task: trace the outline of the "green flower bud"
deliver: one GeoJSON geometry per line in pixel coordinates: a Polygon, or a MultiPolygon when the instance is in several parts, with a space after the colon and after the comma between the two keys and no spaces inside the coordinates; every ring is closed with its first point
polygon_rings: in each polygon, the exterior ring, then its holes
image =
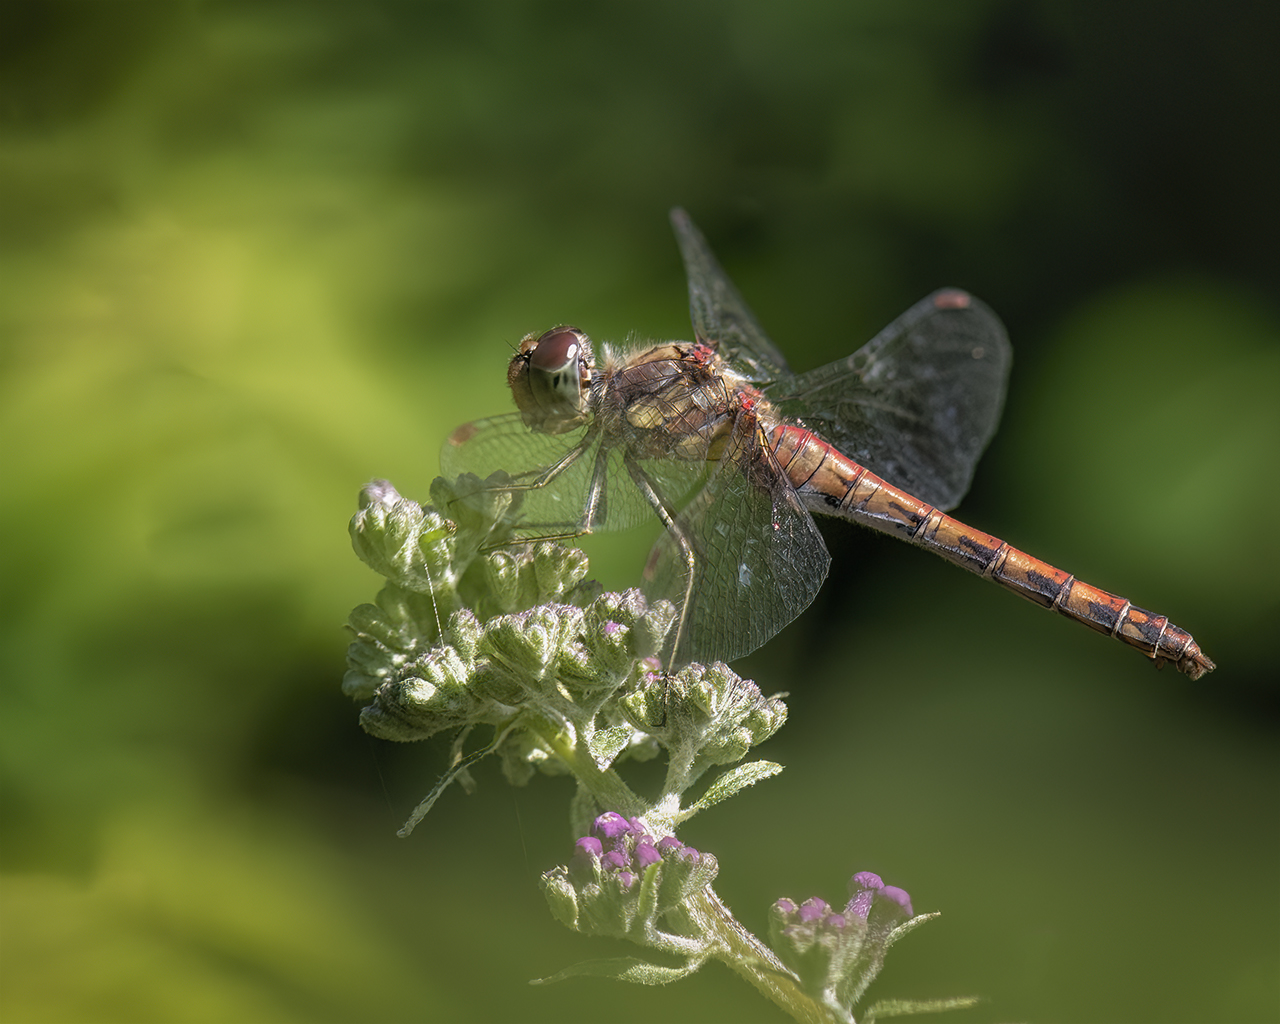
{"type": "Polygon", "coordinates": [[[755,684],[736,675],[726,666],[719,662],[711,667],[691,664],[674,676],[647,675],[619,703],[623,713],[636,727],[652,733],[670,751],[688,751],[703,768],[715,764],[729,764],[741,759],[751,747],[770,737],[786,720],[786,706],[779,698],[764,698],[755,684]]]}
{"type": "Polygon", "coordinates": [[[573,930],[579,930],[579,911],[577,890],[569,880],[567,871],[563,868],[545,872],[541,877],[542,888],[553,916],[563,924],[573,930]]]}
{"type": "Polygon", "coordinates": [[[360,496],[361,509],[352,518],[349,530],[354,550],[362,561],[381,575],[410,591],[426,593],[451,584],[450,563],[455,526],[433,510],[425,510],[416,503],[403,498],[386,481],[375,481],[362,489],[360,496]]]}
{"type": "Polygon", "coordinates": [[[481,623],[469,609],[461,609],[453,614],[446,624],[442,638],[443,643],[453,647],[464,661],[470,663],[474,661],[483,630],[481,623]]]}
{"type": "MultiPolygon", "coordinates": [[[[672,835],[655,841],[639,818],[627,818],[615,812],[606,812],[595,819],[589,834],[577,840],[570,862],[543,875],[543,886],[553,913],[571,928],[589,934],[626,937],[645,945],[667,948],[678,944],[687,955],[698,941],[688,935],[676,940],[658,927],[663,916],[679,910],[688,899],[711,883],[719,869],[714,857],[684,845],[672,835]]],[[[677,914],[683,925],[684,914],[677,914]]]]}
{"type": "Polygon", "coordinates": [[[442,730],[461,727],[481,719],[484,709],[482,702],[468,685],[472,667],[451,647],[441,646],[406,667],[403,677],[379,687],[374,703],[361,710],[361,726],[372,735],[399,741],[411,741],[425,738],[442,730]]]}
{"type": "Polygon", "coordinates": [[[564,646],[581,626],[582,610],[568,606],[541,606],[519,614],[499,617],[488,624],[477,648],[477,658],[486,661],[488,671],[477,675],[476,687],[493,699],[512,705],[521,704],[531,696],[554,692],[556,680],[551,670],[564,646]]]}

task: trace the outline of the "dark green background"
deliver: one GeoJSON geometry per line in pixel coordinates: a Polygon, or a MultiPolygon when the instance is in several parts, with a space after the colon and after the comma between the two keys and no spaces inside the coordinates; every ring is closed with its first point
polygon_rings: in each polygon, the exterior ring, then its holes
{"type": "MultiPolygon", "coordinates": [[[[834,576],[810,613],[738,668],[768,691],[790,690],[791,722],[762,752],[789,770],[691,824],[683,838],[719,856],[723,896],[759,933],[777,896],[842,898],[849,874],[872,868],[943,917],[894,950],[875,996],[984,995],[969,1021],[1260,1021],[1280,1019],[1280,825],[1275,710],[1280,412],[1277,7],[1233,2],[451,3],[6,3],[0,9],[0,343],[3,347],[3,880],[0,1015],[7,1021],[776,1021],[776,1011],[718,965],[671,989],[647,990],[588,980],[530,989],[525,980],[625,948],[573,936],[548,916],[535,880],[568,852],[566,780],[542,778],[513,791],[488,767],[474,796],[452,791],[408,843],[393,832],[445,764],[447,741],[400,748],[365,738],[340,692],[346,612],[377,589],[344,535],[360,484],[378,475],[424,501],[440,442],[458,422],[504,410],[507,348],[527,331],[569,320],[599,338],[688,336],[686,297],[666,209],[686,205],[778,343],[800,370],[845,355],[918,298],[942,284],[971,288],[1005,317],[1017,352],[1005,419],[961,517],[1190,628],[1221,669],[1196,684],[901,544],[828,523],[834,576]]],[[[650,536],[592,539],[595,572],[612,587],[636,582],[650,536]]]]}

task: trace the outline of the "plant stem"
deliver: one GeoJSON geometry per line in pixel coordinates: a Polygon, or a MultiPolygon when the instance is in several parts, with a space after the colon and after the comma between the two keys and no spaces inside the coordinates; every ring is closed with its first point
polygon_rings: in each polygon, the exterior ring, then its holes
{"type": "Polygon", "coordinates": [[[564,761],[580,784],[589,791],[601,807],[616,811],[627,817],[641,815],[648,809],[647,804],[631,790],[613,770],[601,769],[583,743],[570,741],[565,729],[545,718],[539,716],[531,718],[531,725],[552,750],[564,761]]]}
{"type": "Polygon", "coordinates": [[[695,927],[715,941],[710,955],[722,961],[796,1021],[817,1024],[854,1024],[852,1016],[845,1016],[818,1002],[801,990],[787,969],[770,948],[739,923],[712,888],[708,885],[701,893],[691,897],[685,909],[695,927]]]}

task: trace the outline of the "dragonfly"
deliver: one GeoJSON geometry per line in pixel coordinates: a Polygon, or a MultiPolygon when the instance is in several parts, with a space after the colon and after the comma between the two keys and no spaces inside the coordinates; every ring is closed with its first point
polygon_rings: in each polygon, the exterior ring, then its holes
{"type": "Polygon", "coordinates": [[[987,305],[959,288],[942,288],[917,303],[849,357],[798,375],[765,333],[688,215],[676,208],[670,216],[687,274],[694,340],[597,349],[583,330],[564,325],[524,337],[508,366],[508,383],[518,411],[464,424],[447,439],[440,457],[444,474],[483,481],[471,493],[496,487],[513,494],[515,541],[564,540],[659,519],[664,528],[646,561],[642,589],[649,600],[668,599],[678,611],[663,656],[668,668],[739,658],[764,644],[811,603],[827,576],[831,561],[813,514],[845,518],[919,546],[1004,588],[1139,650],[1159,666],[1170,663],[1194,680],[1216,668],[1187,631],[1122,597],[1102,590],[946,514],[962,499],[1001,415],[1012,354],[1005,327],[987,305]]]}

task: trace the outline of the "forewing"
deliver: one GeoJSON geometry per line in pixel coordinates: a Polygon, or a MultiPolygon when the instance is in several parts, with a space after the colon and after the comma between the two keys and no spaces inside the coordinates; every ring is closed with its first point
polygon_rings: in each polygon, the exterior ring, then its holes
{"type": "Polygon", "coordinates": [[[760,382],[777,380],[790,373],[785,358],[769,339],[713,254],[705,238],[682,208],[674,208],[670,215],[685,267],[688,282],[691,316],[696,341],[710,345],[749,381],[760,382]]]}
{"type": "Polygon", "coordinates": [[[645,572],[645,592],[650,599],[666,598],[684,613],[674,637],[674,663],[728,661],[756,650],[810,605],[827,574],[831,559],[815,524],[790,487],[753,421],[749,429],[739,431],[706,483],[675,519],[676,529],[691,548],[695,559],[691,576],[680,541],[668,530],[655,545],[645,572]]]}
{"type": "Polygon", "coordinates": [[[765,392],[781,415],[800,420],[850,458],[899,487],[940,508],[953,508],[968,490],[979,457],[995,432],[1002,409],[1012,352],[1002,323],[986,305],[961,291],[946,288],[920,301],[849,358],[780,382],[765,392]]]}
{"type": "MultiPolygon", "coordinates": [[[[468,423],[454,431],[441,450],[441,471],[449,479],[469,472],[485,482],[494,472],[503,472],[511,479],[509,488],[518,494],[516,534],[528,538],[623,529],[654,520],[655,511],[624,470],[621,450],[602,448],[598,436],[590,434],[587,427],[563,434],[539,433],[526,428],[519,413],[510,413],[468,423]]],[[[664,463],[656,470],[668,492],[680,497],[690,490],[702,466],[664,463]]]]}

